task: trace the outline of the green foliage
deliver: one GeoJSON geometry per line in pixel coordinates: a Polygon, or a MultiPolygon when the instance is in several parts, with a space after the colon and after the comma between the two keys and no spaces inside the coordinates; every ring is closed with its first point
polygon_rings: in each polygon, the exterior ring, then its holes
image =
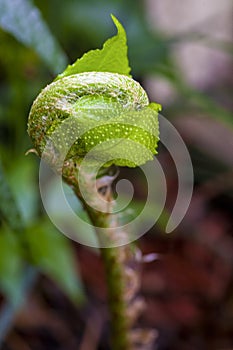
{"type": "MultiPolygon", "coordinates": [[[[21,291],[21,283],[23,279],[25,268],[25,260],[37,266],[39,270],[45,273],[60,285],[64,292],[75,301],[81,301],[83,298],[83,293],[75,264],[75,258],[69,242],[50,224],[45,219],[27,226],[23,219],[14,195],[16,193],[16,198],[22,197],[26,209],[32,203],[32,199],[23,196],[22,190],[24,185],[28,185],[27,181],[27,177],[24,177],[24,183],[18,171],[14,174],[19,181],[15,185],[10,188],[1,168],[0,169],[0,218],[4,219],[5,225],[0,230],[0,286],[4,294],[9,298],[12,303],[17,304],[21,301],[22,296],[21,291]],[[15,193],[11,191],[15,189],[15,193]]],[[[25,215],[29,222],[33,222],[33,216],[29,217],[25,215]]],[[[11,181],[15,179],[11,175],[11,181]]],[[[26,165],[22,169],[26,170],[26,165]]],[[[27,175],[26,171],[23,175],[27,175]]]]}
{"type": "Polygon", "coordinates": [[[21,243],[19,237],[15,236],[13,232],[6,228],[0,230],[0,287],[2,291],[13,304],[18,304],[22,302],[21,285],[25,271],[25,261],[26,255],[28,256],[28,260],[42,272],[48,276],[57,283],[64,292],[75,302],[83,302],[84,296],[81,282],[78,276],[77,264],[75,262],[74,254],[69,243],[50,223],[43,221],[28,227],[24,234],[24,247],[21,243]],[[27,254],[25,252],[25,245],[27,248],[27,254]]]}
{"type": "Polygon", "coordinates": [[[40,11],[32,4],[30,0],[19,0],[17,1],[13,0],[9,1],[5,0],[0,0],[0,26],[6,31],[14,35],[19,41],[28,46],[33,48],[53,72],[58,72],[64,67],[67,62],[67,58],[61,49],[57,41],[51,33],[47,25],[43,20],[40,11]]]}
{"type": "Polygon", "coordinates": [[[1,163],[1,158],[0,160],[0,218],[6,222],[11,229],[17,232],[23,230],[24,226],[21,216],[20,210],[19,209],[15,201],[14,195],[13,195],[3,171],[1,163]]]}
{"type": "Polygon", "coordinates": [[[56,79],[60,79],[67,76],[84,72],[96,71],[97,72],[109,72],[122,74],[129,75],[130,69],[128,61],[127,52],[126,36],[125,31],[120,22],[112,15],[112,19],[117,28],[118,32],[117,35],[107,40],[104,44],[102,49],[92,50],[85,54],[72,65],[69,65],[63,73],[58,75],[56,79]]]}
{"type": "MultiPolygon", "coordinates": [[[[37,172],[38,174],[36,159],[33,157],[23,155],[14,161],[11,165],[7,175],[9,175],[7,179],[10,187],[14,195],[14,199],[18,207],[21,216],[25,226],[36,220],[38,215],[39,205],[38,193],[37,189],[38,185],[36,179],[37,181],[37,172]]],[[[12,217],[9,215],[9,211],[7,216],[12,217]]]]}
{"type": "Polygon", "coordinates": [[[28,265],[25,261],[24,249],[25,249],[23,237],[25,226],[18,206],[15,200],[15,197],[7,181],[0,162],[0,217],[1,221],[0,232],[0,286],[3,293],[9,301],[9,305],[6,305],[6,312],[10,311],[11,316],[7,316],[0,320],[0,330],[2,334],[0,332],[0,343],[1,341],[1,336],[9,327],[8,323],[12,317],[12,313],[16,312],[18,307],[22,302],[25,294],[28,288],[27,284],[33,281],[36,274],[34,269],[28,265]]]}
{"type": "Polygon", "coordinates": [[[20,303],[22,301],[21,299],[20,286],[24,270],[24,263],[22,257],[22,248],[19,243],[19,242],[9,230],[6,228],[0,231],[0,285],[1,289],[6,296],[10,299],[11,303],[16,304],[20,303]]]}
{"type": "Polygon", "coordinates": [[[34,264],[44,273],[52,278],[70,298],[77,302],[83,301],[83,291],[81,283],[78,277],[78,270],[74,254],[68,240],[56,230],[52,223],[45,221],[36,223],[32,226],[28,226],[26,233],[26,242],[28,247],[34,264]]]}

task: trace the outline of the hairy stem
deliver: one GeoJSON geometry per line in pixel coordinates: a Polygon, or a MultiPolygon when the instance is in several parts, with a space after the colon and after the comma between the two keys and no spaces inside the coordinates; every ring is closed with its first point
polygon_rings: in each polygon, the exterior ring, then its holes
{"type": "Polygon", "coordinates": [[[122,271],[123,267],[119,262],[118,255],[119,257],[119,252],[117,251],[121,248],[103,248],[101,250],[103,261],[105,266],[108,289],[109,306],[111,314],[112,332],[112,337],[113,349],[119,350],[122,349],[130,349],[129,329],[129,325],[127,317],[127,307],[126,302],[124,298],[124,272],[122,271]]]}
{"type": "MultiPolygon", "coordinates": [[[[132,350],[129,333],[130,323],[127,314],[127,285],[125,268],[126,256],[128,256],[130,251],[130,247],[126,245],[121,247],[102,248],[100,249],[106,275],[106,280],[108,292],[109,306],[111,317],[112,349],[117,350],[132,350]]],[[[111,183],[107,185],[106,190],[103,196],[105,208],[101,211],[95,210],[91,204],[99,201],[98,194],[95,190],[96,186],[96,180],[91,172],[81,173],[72,162],[67,162],[63,168],[63,178],[73,189],[75,193],[82,203],[84,208],[88,214],[91,222],[95,228],[100,247],[105,246],[107,241],[111,247],[119,238],[119,234],[118,230],[119,224],[119,219],[117,214],[112,214],[110,208],[113,204],[112,198],[111,183]],[[89,204],[86,203],[80,191],[80,180],[86,188],[86,194],[89,199],[89,204]]]]}
{"type": "MultiPolygon", "coordinates": [[[[127,350],[132,349],[130,342],[129,327],[130,327],[127,315],[126,281],[124,261],[124,258],[130,249],[129,246],[123,246],[121,247],[101,248],[100,250],[105,270],[107,287],[108,291],[109,306],[111,317],[112,348],[114,350],[127,350]]],[[[106,212],[105,213],[94,210],[81,199],[84,207],[87,212],[92,223],[95,228],[100,245],[101,247],[103,242],[107,240],[110,244],[117,241],[118,229],[119,224],[117,214],[113,214],[106,212]],[[103,231],[102,228],[108,229],[103,231]]],[[[112,193],[108,192],[108,201],[106,201],[106,205],[112,201],[112,193]]],[[[90,188],[94,184],[90,183],[86,185],[90,188]]],[[[78,195],[80,199],[80,194],[78,194],[78,195]]]]}
{"type": "MultiPolygon", "coordinates": [[[[103,176],[97,180],[91,171],[81,172],[72,162],[68,161],[63,168],[63,178],[73,189],[78,198],[80,199],[96,231],[100,247],[109,247],[100,249],[102,258],[105,269],[108,291],[109,307],[111,318],[112,350],[132,350],[139,349],[143,350],[150,349],[154,340],[155,334],[153,330],[132,329],[137,319],[139,314],[143,311],[145,304],[143,299],[137,296],[140,284],[139,262],[136,257],[135,251],[129,244],[125,245],[121,242],[127,242],[128,234],[121,226],[119,214],[113,212],[114,203],[111,185],[115,176],[103,176]],[[85,188],[85,197],[88,198],[88,204],[81,193],[80,188],[80,182],[85,188]],[[94,209],[97,202],[100,204],[99,210],[94,209]]],[[[140,252],[138,248],[136,251],[140,252]]]]}

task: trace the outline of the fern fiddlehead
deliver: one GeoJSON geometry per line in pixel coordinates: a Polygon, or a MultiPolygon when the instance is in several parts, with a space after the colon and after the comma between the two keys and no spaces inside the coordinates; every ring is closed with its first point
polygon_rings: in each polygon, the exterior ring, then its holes
{"type": "MultiPolygon", "coordinates": [[[[140,151],[135,155],[135,164],[139,165],[152,157],[148,154],[155,154],[158,138],[154,136],[158,134],[157,130],[158,126],[153,109],[148,107],[149,103],[147,95],[139,83],[127,76],[116,73],[104,72],[88,72],[73,75],[59,79],[48,86],[44,89],[34,102],[29,116],[28,131],[37,150],[40,156],[42,155],[47,139],[62,122],[70,117],[71,125],[70,133],[75,125],[80,131],[80,135],[69,151],[66,157],[74,157],[77,159],[81,159],[95,146],[107,140],[114,140],[119,139],[130,140],[143,145],[149,150],[147,155],[142,155],[140,151]]],[[[114,158],[114,151],[112,154],[112,163],[123,166],[133,166],[134,164],[127,159],[127,151],[133,151],[125,149],[123,153],[125,158],[114,158]]]]}
{"type": "Polygon", "coordinates": [[[114,204],[111,188],[111,184],[114,178],[109,171],[111,165],[134,167],[142,164],[151,159],[156,152],[158,137],[158,113],[160,106],[154,103],[150,104],[146,93],[139,83],[130,77],[127,60],[123,63],[116,59],[113,48],[120,46],[121,51],[126,49],[124,29],[114,17],[113,19],[118,29],[118,35],[108,40],[102,50],[92,51],[85,55],[73,65],[69,67],[41,92],[34,102],[30,112],[28,124],[28,132],[39,156],[43,158],[52,153],[61,163],[61,171],[63,178],[72,188],[81,201],[91,220],[96,229],[100,246],[107,246],[101,242],[107,241],[110,247],[101,249],[106,271],[112,320],[113,343],[112,348],[118,350],[139,349],[146,349],[148,344],[152,344],[154,332],[138,330],[130,331],[143,305],[142,300],[135,298],[140,284],[139,274],[134,267],[135,253],[129,246],[121,246],[115,242],[125,242],[126,232],[120,229],[119,217],[111,211],[114,204]],[[93,165],[97,162],[104,175],[96,180],[97,172],[93,172],[93,165]],[[87,159],[90,166],[81,170],[82,162],[87,159]],[[104,199],[99,206],[99,193],[104,199]],[[80,186],[85,187],[85,197],[81,190],[80,186]]]}

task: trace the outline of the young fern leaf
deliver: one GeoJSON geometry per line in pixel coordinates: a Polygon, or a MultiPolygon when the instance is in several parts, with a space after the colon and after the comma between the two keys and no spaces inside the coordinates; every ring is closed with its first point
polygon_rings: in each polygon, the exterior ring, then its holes
{"type": "Polygon", "coordinates": [[[159,138],[158,123],[158,113],[160,106],[156,104],[150,104],[146,93],[139,83],[132,79],[129,75],[130,68],[128,63],[126,37],[124,29],[118,20],[113,16],[111,16],[118,30],[117,35],[107,40],[102,49],[92,50],[85,54],[56,78],[54,82],[45,88],[37,98],[32,107],[29,118],[28,131],[40,156],[43,152],[48,138],[53,134],[53,143],[56,138],[55,148],[64,152],[64,145],[69,143],[68,140],[72,138],[76,131],[76,138],[71,148],[67,151],[66,159],[73,158],[79,161],[94,147],[99,146],[88,156],[93,160],[102,161],[106,158],[105,166],[114,165],[134,167],[152,159],[156,151],[157,143],[159,138]],[[67,133],[54,133],[58,126],[62,129],[63,124],[67,133]]]}
{"type": "Polygon", "coordinates": [[[119,21],[112,15],[112,19],[118,31],[117,35],[107,40],[104,44],[102,49],[92,50],[86,53],[79,59],[73,64],[68,66],[63,73],[57,76],[56,80],[61,79],[67,76],[80,73],[93,71],[100,72],[108,72],[117,73],[130,76],[130,68],[127,55],[127,40],[125,31],[123,27],[119,21]]]}
{"type": "MultiPolygon", "coordinates": [[[[146,93],[138,83],[131,78],[116,73],[100,72],[91,72],[71,75],[51,84],[41,92],[33,104],[29,118],[29,133],[39,154],[42,155],[47,139],[58,127],[70,123],[65,134],[57,135],[57,148],[62,152],[65,145],[76,131],[76,140],[67,154],[66,159],[74,157],[79,161],[95,146],[102,144],[100,155],[104,154],[112,159],[111,164],[126,166],[134,166],[142,164],[151,159],[156,150],[158,139],[158,113],[150,107],[146,93]],[[133,161],[127,161],[125,149],[134,155],[133,161]]],[[[95,159],[99,158],[95,151],[95,159]]]]}

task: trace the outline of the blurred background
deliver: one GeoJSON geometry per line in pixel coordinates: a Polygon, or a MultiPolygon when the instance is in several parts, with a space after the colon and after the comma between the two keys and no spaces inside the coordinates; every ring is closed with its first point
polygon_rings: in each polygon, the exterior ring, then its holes
{"type": "MultiPolygon", "coordinates": [[[[143,327],[157,328],[158,334],[155,350],[233,350],[233,136],[233,101],[232,97],[233,77],[233,0],[198,0],[194,1],[150,0],[72,0],[60,1],[0,0],[0,238],[0,348],[4,350],[74,350],[110,349],[106,336],[108,332],[105,279],[98,251],[68,240],[52,225],[43,209],[39,194],[38,179],[39,161],[35,155],[24,155],[32,146],[26,131],[28,114],[33,101],[43,87],[52,81],[58,73],[88,50],[101,47],[104,41],[116,33],[109,14],[114,14],[123,24],[127,32],[129,51],[129,59],[133,77],[140,82],[148,92],[150,99],[163,104],[163,115],[174,124],[182,136],[189,150],[193,164],[195,181],[193,197],[187,215],[177,229],[169,235],[163,231],[177,195],[177,180],[175,168],[171,158],[165,149],[160,145],[158,158],[166,174],[168,190],[166,207],[158,222],[138,243],[144,253],[160,253],[162,259],[143,265],[141,291],[147,302],[147,308],[138,322],[143,327]]],[[[146,182],[139,170],[122,169],[121,176],[133,180],[135,188],[134,209],[139,209],[146,198],[146,182]]],[[[51,192],[51,198],[56,199],[56,187],[51,192]]],[[[147,215],[153,215],[155,208],[150,207],[147,215]]],[[[81,207],[77,205],[77,210],[82,211],[81,207]]]]}

